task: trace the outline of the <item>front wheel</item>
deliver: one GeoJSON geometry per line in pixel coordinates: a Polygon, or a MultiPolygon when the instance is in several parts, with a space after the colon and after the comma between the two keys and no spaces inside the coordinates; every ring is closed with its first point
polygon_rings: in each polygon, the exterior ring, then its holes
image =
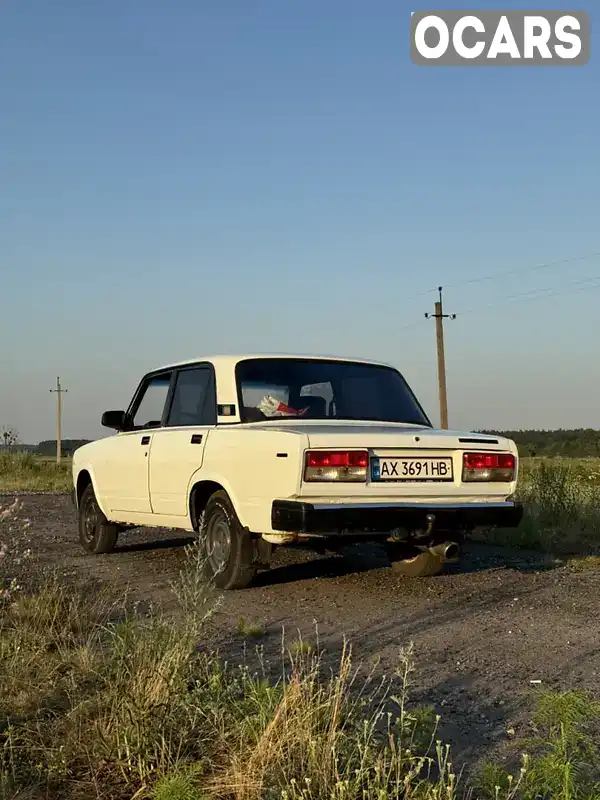
{"type": "Polygon", "coordinates": [[[78,523],[80,543],[86,552],[94,555],[110,553],[114,550],[118,536],[119,530],[118,526],[109,522],[99,507],[93,487],[90,483],[84,491],[79,502],[79,518],[78,523]]]}
{"type": "Polygon", "coordinates": [[[250,533],[242,527],[226,491],[219,490],[210,497],[205,508],[199,533],[205,563],[204,568],[207,577],[217,588],[225,590],[246,588],[255,576],[258,567],[254,562],[254,545],[250,533]]]}

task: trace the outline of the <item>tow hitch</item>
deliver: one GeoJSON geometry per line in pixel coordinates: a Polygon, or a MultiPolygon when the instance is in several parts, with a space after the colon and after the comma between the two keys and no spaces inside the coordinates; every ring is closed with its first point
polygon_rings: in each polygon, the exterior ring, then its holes
{"type": "Polygon", "coordinates": [[[435,521],[435,514],[426,514],[427,527],[423,535],[426,537],[432,534],[435,521]]]}

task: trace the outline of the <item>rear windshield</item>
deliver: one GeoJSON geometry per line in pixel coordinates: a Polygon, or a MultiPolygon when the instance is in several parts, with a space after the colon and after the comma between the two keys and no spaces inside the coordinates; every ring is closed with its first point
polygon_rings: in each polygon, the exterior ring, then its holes
{"type": "Polygon", "coordinates": [[[315,419],[359,420],[396,422],[430,426],[429,421],[401,374],[392,368],[360,363],[282,358],[278,359],[252,359],[240,362],[235,369],[240,400],[240,413],[243,423],[290,417],[315,419]]]}

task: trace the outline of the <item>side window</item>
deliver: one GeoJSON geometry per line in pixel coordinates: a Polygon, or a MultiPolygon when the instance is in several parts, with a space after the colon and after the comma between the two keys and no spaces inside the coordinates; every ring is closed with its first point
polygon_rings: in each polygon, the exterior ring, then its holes
{"type": "Polygon", "coordinates": [[[132,421],[134,428],[149,428],[160,427],[162,417],[168,393],[171,377],[171,373],[153,377],[147,384],[136,410],[132,421]]]}
{"type": "Polygon", "coordinates": [[[178,373],[171,407],[167,423],[168,426],[204,425],[216,425],[216,405],[215,388],[212,370],[206,367],[199,367],[184,370],[178,373]]]}

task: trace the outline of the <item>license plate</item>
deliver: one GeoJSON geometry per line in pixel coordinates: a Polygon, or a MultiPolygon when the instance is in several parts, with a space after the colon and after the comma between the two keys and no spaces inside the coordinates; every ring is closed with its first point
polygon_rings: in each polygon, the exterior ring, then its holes
{"type": "Polygon", "coordinates": [[[397,457],[393,458],[382,458],[374,459],[372,463],[371,475],[372,481],[453,481],[453,465],[452,458],[418,457],[397,457]]]}

